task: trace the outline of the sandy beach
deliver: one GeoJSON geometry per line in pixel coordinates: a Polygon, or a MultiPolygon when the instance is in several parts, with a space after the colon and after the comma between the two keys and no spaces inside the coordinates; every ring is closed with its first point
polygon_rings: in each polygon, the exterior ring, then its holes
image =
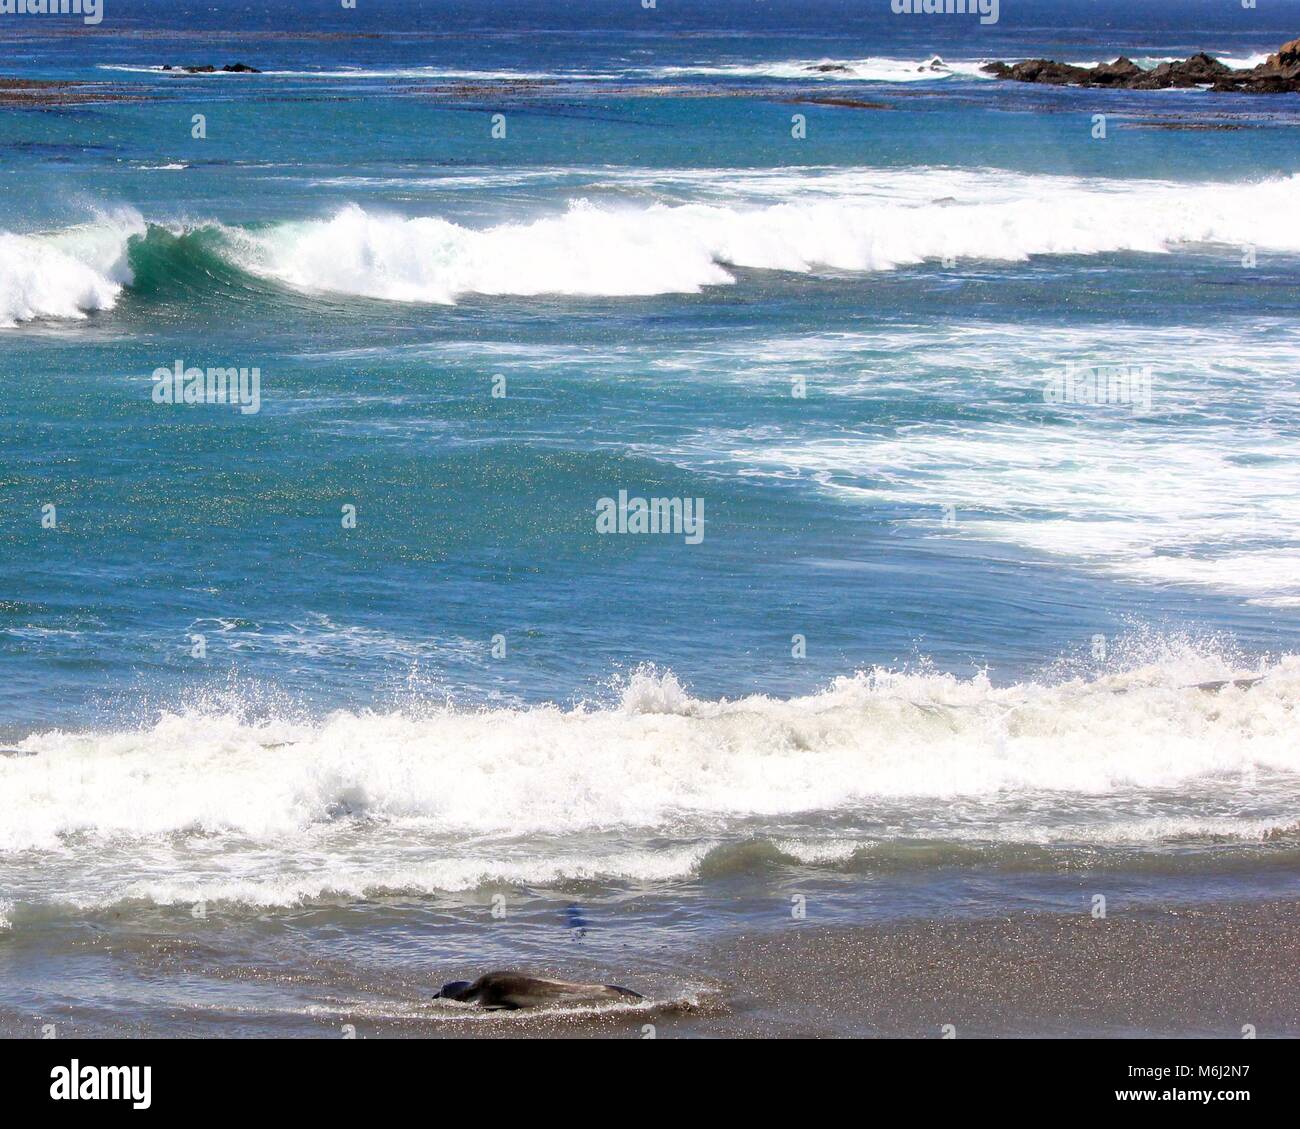
{"type": "MultiPolygon", "coordinates": [[[[390,1034],[504,1037],[649,1037],[653,1037],[808,1038],[870,1037],[915,1038],[958,1038],[1029,1037],[1111,1037],[1241,1038],[1250,1025],[1258,1038],[1300,1036],[1300,900],[1130,909],[1099,920],[1088,915],[1029,914],[990,920],[942,921],[832,928],[790,924],[784,931],[747,934],[694,955],[695,967],[677,970],[681,978],[705,985],[688,1005],[651,1001],[642,1007],[579,1015],[503,1013],[469,1022],[404,1025],[390,1034]]],[[[633,967],[602,970],[626,983],[640,984],[646,972],[633,967]]],[[[545,973],[600,976],[601,968],[566,966],[545,973]]]]}

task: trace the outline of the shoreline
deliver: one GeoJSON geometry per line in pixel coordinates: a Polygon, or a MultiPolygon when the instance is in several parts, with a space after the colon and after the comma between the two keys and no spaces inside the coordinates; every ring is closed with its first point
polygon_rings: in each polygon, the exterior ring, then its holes
{"type": "MultiPolygon", "coordinates": [[[[1300,899],[1114,909],[1105,920],[1079,914],[1034,913],[987,919],[936,919],[856,926],[791,925],[776,932],[746,933],[702,949],[692,972],[712,981],[689,1002],[647,1002],[645,1008],[566,1016],[522,1012],[478,1016],[479,1022],[439,1023],[389,1033],[408,1036],[555,1037],[645,1037],[644,1024],[654,1025],[654,1038],[944,1038],[1020,1038],[1244,1038],[1300,1038],[1300,899]]],[[[617,972],[636,986],[632,964],[617,972]]]]}
{"type": "MultiPolygon", "coordinates": [[[[209,996],[191,1008],[162,1003],[122,1011],[95,997],[35,1011],[11,998],[0,1003],[0,1037],[36,1037],[43,1023],[55,1022],[66,1037],[334,1038],[348,1024],[363,1038],[1300,1038],[1300,898],[1131,905],[1116,896],[1105,919],[1094,919],[1083,903],[1078,913],[1024,913],[985,918],[916,918],[890,923],[821,926],[791,921],[773,929],[739,931],[730,938],[636,945],[625,951],[517,948],[513,954],[458,963],[414,961],[380,970],[300,950],[301,964],[195,937],[149,933],[79,942],[80,961],[125,963],[149,978],[214,977],[224,1001],[209,996]],[[557,1010],[488,1011],[432,999],[446,975],[499,969],[537,976],[623,984],[648,996],[643,1002],[557,1010]]],[[[35,950],[13,935],[20,947],[8,957],[20,969],[35,950]]]]}

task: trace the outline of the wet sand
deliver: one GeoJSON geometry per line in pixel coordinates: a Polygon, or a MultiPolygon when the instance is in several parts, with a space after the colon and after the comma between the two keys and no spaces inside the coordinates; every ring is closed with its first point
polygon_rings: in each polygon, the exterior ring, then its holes
{"type": "Polygon", "coordinates": [[[950,1024],[956,1037],[1242,1037],[1245,1024],[1253,1026],[1259,1038],[1300,1036],[1300,902],[1284,901],[1113,912],[1108,916],[1037,914],[994,919],[828,928],[793,923],[781,932],[744,935],[698,955],[707,981],[696,1006],[649,1007],[637,1015],[565,1018],[518,1013],[460,1027],[460,1035],[644,1037],[652,1024],[655,1037],[942,1037],[950,1024]]]}
{"type": "Polygon", "coordinates": [[[469,952],[455,962],[420,960],[379,969],[321,949],[319,938],[287,948],[236,932],[207,941],[96,930],[73,943],[60,957],[64,984],[79,983],[83,990],[38,1003],[49,938],[19,932],[0,945],[0,969],[13,979],[18,1007],[0,1007],[0,1036],[37,1038],[45,1023],[56,1023],[61,1037],[519,1038],[862,1037],[940,1038],[949,1024],[957,1037],[1241,1037],[1247,1024],[1261,1037],[1300,1036],[1300,899],[1132,909],[1113,906],[1107,919],[1095,920],[1085,912],[830,926],[791,922],[717,941],[593,951],[572,943],[476,960],[469,952]],[[493,1012],[431,998],[444,979],[476,976],[496,968],[625,985],[649,997],[642,1003],[553,1011],[493,1012]],[[90,986],[110,982],[117,986],[109,999],[90,986]]]}
{"type": "Polygon", "coordinates": [[[777,935],[741,937],[709,954],[712,967],[736,969],[729,994],[733,1016],[723,1023],[704,1022],[710,1034],[939,1037],[945,1024],[954,1025],[957,1036],[1164,1036],[1241,1037],[1243,1025],[1254,1025],[1259,1037],[1300,1035],[1300,901],[1214,905],[1135,912],[1114,909],[1101,921],[1088,915],[1029,915],[986,921],[934,922],[828,929],[796,925],[777,935]]]}

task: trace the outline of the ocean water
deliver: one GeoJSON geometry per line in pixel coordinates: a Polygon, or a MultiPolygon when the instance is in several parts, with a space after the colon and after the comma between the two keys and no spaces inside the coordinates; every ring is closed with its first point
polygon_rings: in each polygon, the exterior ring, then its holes
{"type": "Polygon", "coordinates": [[[364,0],[357,10],[107,0],[103,25],[0,15],[5,77],[103,83],[111,101],[0,109],[0,1029],[143,1033],[317,1032],[355,1021],[392,1033],[427,1033],[450,1021],[424,1006],[429,982],[505,963],[599,970],[696,1004],[726,990],[691,973],[692,952],[731,931],[1044,909],[1295,895],[1300,854],[1300,375],[1300,102],[1294,97],[1055,89],[994,82],[978,72],[986,59],[1163,60],[1203,50],[1248,66],[1300,33],[1300,6],[1004,4],[999,18],[894,16],[887,3],[474,5],[364,0]],[[158,404],[155,371],[177,367],[256,369],[256,401],[158,404]],[[701,524],[667,533],[601,532],[599,507],[620,494],[688,503],[701,524]],[[161,66],[239,62],[265,73],[180,76],[161,66]]]}

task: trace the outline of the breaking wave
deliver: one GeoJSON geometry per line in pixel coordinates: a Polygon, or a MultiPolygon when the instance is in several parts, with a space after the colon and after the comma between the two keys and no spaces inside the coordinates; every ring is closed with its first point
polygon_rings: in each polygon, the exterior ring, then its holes
{"type": "Polygon", "coordinates": [[[613,203],[572,198],[564,210],[473,228],[439,216],[411,217],[346,205],[327,218],[242,228],[218,224],[148,225],[133,211],[49,235],[0,234],[0,326],[41,318],[73,318],[112,307],[122,290],[164,290],[174,274],[193,288],[252,287],[259,280],[310,294],[331,293],[413,303],[453,303],[465,295],[638,296],[690,292],[735,282],[735,270],[872,272],[946,258],[1010,262],[1036,255],[1085,255],[1126,251],[1164,254],[1195,243],[1300,252],[1300,230],[1290,220],[1300,200],[1300,176],[1236,185],[1034,177],[990,171],[864,170],[757,175],[716,170],[666,180],[697,197],[692,203],[613,203]]]}
{"type": "Polygon", "coordinates": [[[865,173],[857,194],[763,205],[697,203],[627,207],[574,200],[563,213],[475,230],[438,217],[408,218],[347,206],[328,219],[283,225],[245,238],[232,250],[246,269],[301,289],[315,289],[397,301],[450,303],[465,295],[629,296],[693,292],[736,281],[731,268],[807,272],[820,268],[855,272],[880,271],[942,258],[1020,261],[1037,254],[1164,253],[1186,244],[1211,243],[1300,251],[1300,231],[1286,219],[1300,201],[1300,176],[1249,185],[1184,185],[1160,182],[1116,183],[996,177],[959,179],[960,196],[943,195],[950,178],[865,173]]]}
{"type": "Polygon", "coordinates": [[[1119,674],[995,688],[984,675],[873,672],[838,678],[822,692],[799,698],[698,699],[668,673],[637,672],[613,705],[335,714],[317,721],[253,720],[226,709],[167,714],[148,727],[118,731],[36,733],[0,762],[0,856],[10,864],[12,898],[23,904],[57,887],[60,899],[85,909],[135,900],[161,905],[209,900],[248,905],[290,905],[317,898],[605,881],[656,883],[783,865],[870,869],[970,863],[1051,868],[1064,850],[1144,851],[1233,842],[1296,857],[1300,758],[1293,722],[1300,699],[1300,658],[1259,667],[1255,684],[1204,689],[1189,680],[1235,672],[1225,660],[1173,655],[1119,674]]]}
{"type": "Polygon", "coordinates": [[[136,212],[124,211],[57,232],[26,235],[0,231],[0,328],[11,328],[19,323],[42,318],[81,319],[91,312],[111,309],[132,277],[127,259],[128,241],[145,230],[144,222],[136,212]]]}

